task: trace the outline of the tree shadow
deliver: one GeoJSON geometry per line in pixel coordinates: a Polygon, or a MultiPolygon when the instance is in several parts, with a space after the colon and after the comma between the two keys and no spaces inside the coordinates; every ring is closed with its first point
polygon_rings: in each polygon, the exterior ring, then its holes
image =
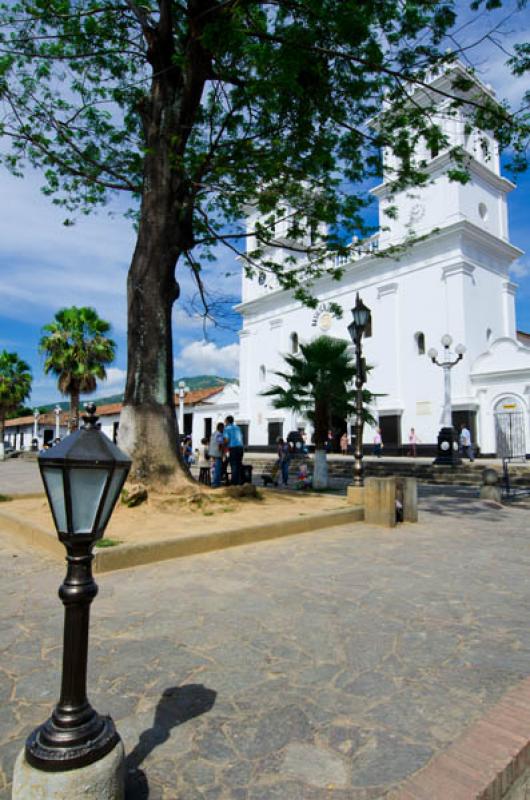
{"type": "Polygon", "coordinates": [[[149,796],[149,787],[146,775],[139,767],[149,754],[158,746],[167,741],[173,728],[211,710],[215,702],[216,692],[199,684],[190,684],[183,686],[170,687],[164,690],[156,707],[152,726],[141,733],[138,742],[125,760],[126,778],[126,800],[146,800],[149,796]]]}

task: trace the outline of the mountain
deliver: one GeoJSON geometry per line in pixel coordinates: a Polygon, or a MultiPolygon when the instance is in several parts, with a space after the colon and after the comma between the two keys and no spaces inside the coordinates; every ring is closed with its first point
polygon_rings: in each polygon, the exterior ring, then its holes
{"type": "MultiPolygon", "coordinates": [[[[179,381],[184,380],[186,384],[191,390],[195,390],[223,386],[232,383],[238,383],[237,378],[226,378],[218,376],[208,375],[198,375],[200,376],[184,377],[178,378],[174,383],[175,392],[177,391],[179,381]]],[[[97,405],[105,405],[122,402],[123,400],[123,393],[111,395],[112,396],[93,398],[97,405]]],[[[53,410],[58,405],[64,410],[69,409],[69,400],[39,406],[39,411],[42,413],[53,410]]],[[[91,398],[88,396],[82,398],[82,403],[88,402],[91,398]]]]}

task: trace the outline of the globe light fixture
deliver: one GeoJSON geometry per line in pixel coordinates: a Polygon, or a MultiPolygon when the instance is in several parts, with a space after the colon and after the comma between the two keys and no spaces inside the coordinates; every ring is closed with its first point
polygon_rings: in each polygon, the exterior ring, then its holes
{"type": "Polygon", "coordinates": [[[355,305],[351,312],[353,320],[348,327],[348,331],[352,340],[355,349],[356,367],[356,375],[355,379],[356,395],[355,422],[354,420],[355,434],[354,461],[353,486],[362,487],[364,483],[363,450],[363,386],[366,381],[366,368],[364,359],[362,355],[362,338],[371,320],[371,310],[365,306],[357,292],[355,305]]]}
{"type": "Polygon", "coordinates": [[[59,539],[66,547],[67,573],[58,593],[65,607],[62,677],[60,699],[49,719],[31,733],[26,742],[25,755],[30,766],[49,772],[71,770],[88,765],[104,757],[120,740],[111,717],[99,715],[91,706],[86,695],[89,618],[90,605],[99,590],[92,576],[93,544],[102,537],[131,466],[131,460],[100,431],[95,404],[87,404],[83,427],[49,450],[42,452],[37,459],[59,539]]]}

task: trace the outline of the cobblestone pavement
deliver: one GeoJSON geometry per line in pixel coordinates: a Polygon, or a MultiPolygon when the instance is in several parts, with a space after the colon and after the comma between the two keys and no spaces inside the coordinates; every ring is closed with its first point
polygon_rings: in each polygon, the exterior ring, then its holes
{"type": "MultiPolygon", "coordinates": [[[[94,707],[113,716],[124,739],[128,755],[128,800],[376,800],[446,746],[509,688],[530,673],[529,510],[491,508],[462,497],[442,498],[433,494],[424,500],[420,523],[388,531],[363,525],[345,526],[99,576],[100,593],[93,606],[88,691],[94,707]]],[[[29,731],[47,717],[58,694],[63,610],[55,592],[64,572],[57,563],[1,537],[0,543],[3,567],[0,582],[0,798],[7,800],[14,758],[29,731]]]]}

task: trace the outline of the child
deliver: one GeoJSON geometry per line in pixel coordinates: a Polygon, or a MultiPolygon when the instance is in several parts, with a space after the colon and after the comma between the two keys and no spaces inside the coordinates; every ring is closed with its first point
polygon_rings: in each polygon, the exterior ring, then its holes
{"type": "Polygon", "coordinates": [[[308,472],[308,466],[303,462],[300,466],[297,476],[296,483],[296,488],[301,490],[310,489],[312,485],[312,481],[311,476],[308,472]]]}
{"type": "Polygon", "coordinates": [[[208,438],[204,437],[201,441],[201,448],[198,454],[199,478],[199,482],[207,485],[211,485],[211,474],[209,452],[208,450],[209,442],[208,438]]]}

